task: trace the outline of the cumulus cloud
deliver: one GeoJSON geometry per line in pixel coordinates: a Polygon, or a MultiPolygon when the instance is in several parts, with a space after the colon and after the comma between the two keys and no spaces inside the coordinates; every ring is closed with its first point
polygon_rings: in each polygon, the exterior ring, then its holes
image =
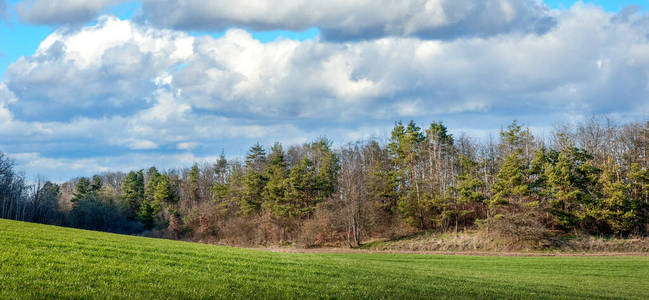
{"type": "Polygon", "coordinates": [[[630,11],[612,15],[594,6],[579,4],[569,10],[556,13],[556,28],[543,35],[504,34],[487,37],[444,40],[424,40],[413,37],[391,37],[343,43],[317,39],[304,41],[282,40],[266,43],[256,40],[244,29],[230,29],[220,38],[208,36],[197,37],[110,17],[101,18],[97,25],[73,30],[58,30],[45,40],[33,56],[22,58],[10,66],[0,87],[0,148],[11,153],[31,153],[38,148],[40,157],[69,161],[85,157],[104,166],[120,166],[123,157],[133,154],[155,157],[164,154],[191,153],[197,157],[207,157],[223,150],[244,152],[256,140],[269,145],[274,139],[286,143],[300,143],[323,134],[340,142],[372,136],[387,136],[393,120],[444,121],[451,127],[471,132],[487,132],[515,119],[540,127],[590,114],[614,114],[622,118],[638,118],[647,113],[646,100],[649,94],[649,45],[646,15],[630,11]]]}
{"type": "Polygon", "coordinates": [[[23,0],[17,4],[16,8],[21,21],[41,25],[79,24],[84,23],[92,19],[106,7],[125,1],[126,0],[23,0]]]}
{"type": "Polygon", "coordinates": [[[8,67],[5,76],[7,84],[21,100],[15,107],[16,114],[27,120],[58,120],[82,116],[89,117],[109,116],[148,107],[151,91],[157,86],[153,79],[169,68],[186,59],[192,54],[193,38],[184,33],[146,28],[112,17],[100,18],[97,25],[80,29],[76,31],[58,30],[44,40],[33,56],[23,57],[8,67]]]}
{"type": "Polygon", "coordinates": [[[600,113],[612,110],[634,111],[647,95],[646,53],[647,41],[642,28],[635,25],[642,16],[637,15],[626,22],[612,22],[614,16],[594,7],[582,5],[558,16],[560,23],[556,29],[543,36],[506,35],[485,39],[464,39],[449,41],[426,41],[410,38],[391,38],[344,44],[315,41],[298,42],[287,40],[263,44],[241,30],[230,30],[220,39],[202,38],[196,41],[194,54],[183,69],[173,76],[172,85],[181,91],[184,99],[193,106],[204,110],[278,118],[307,118],[345,121],[363,119],[387,119],[473,113],[496,112],[510,115],[560,111],[600,113]]]}
{"type": "Polygon", "coordinates": [[[7,127],[13,119],[12,115],[7,106],[10,103],[16,102],[16,98],[14,94],[8,89],[4,83],[0,83],[0,126],[7,127]]]}
{"type": "Polygon", "coordinates": [[[490,36],[503,33],[517,32],[526,33],[543,33],[552,28],[555,22],[544,5],[534,0],[409,0],[403,1],[377,0],[349,1],[345,0],[323,1],[297,1],[291,0],[271,1],[261,0],[239,1],[216,0],[212,1],[194,0],[183,1],[167,0],[143,0],[143,12],[154,24],[179,29],[222,30],[234,26],[257,30],[302,30],[313,27],[320,28],[324,39],[337,41],[381,38],[389,36],[416,37],[427,39],[450,39],[460,37],[490,36]]]}
{"type": "Polygon", "coordinates": [[[610,99],[621,99],[614,105],[618,109],[631,110],[646,94],[647,33],[641,24],[645,16],[628,13],[624,20],[593,6],[579,5],[557,16],[557,28],[545,35],[505,35],[492,37],[443,41],[393,37],[367,41],[340,43],[312,40],[302,42],[290,40],[261,43],[244,30],[232,29],[219,39],[206,36],[196,38],[180,32],[157,29],[109,17],[103,18],[97,25],[72,32],[58,30],[43,42],[34,56],[21,58],[7,69],[6,84],[21,101],[11,106],[20,119],[70,120],[82,116],[91,118],[132,115],[145,110],[144,119],[165,121],[174,115],[194,110],[219,116],[272,121],[278,119],[324,119],[342,122],[359,119],[384,119],[485,112],[505,109],[509,112],[563,111],[567,110],[600,112],[611,109],[610,99]],[[168,101],[158,92],[164,86],[178,103],[168,101]]]}

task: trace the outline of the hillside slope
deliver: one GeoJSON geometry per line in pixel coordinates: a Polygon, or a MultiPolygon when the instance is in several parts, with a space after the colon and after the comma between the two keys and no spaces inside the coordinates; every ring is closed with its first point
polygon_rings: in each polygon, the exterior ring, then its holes
{"type": "Polygon", "coordinates": [[[0,298],[251,298],[524,298],[611,298],[648,299],[649,257],[485,257],[389,254],[312,254],[278,253],[102,233],[11,221],[0,220],[0,298]]]}

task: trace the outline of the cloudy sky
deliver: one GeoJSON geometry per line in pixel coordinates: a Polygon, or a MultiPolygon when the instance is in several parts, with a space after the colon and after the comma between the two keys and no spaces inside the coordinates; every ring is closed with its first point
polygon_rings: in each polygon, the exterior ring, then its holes
{"type": "Polygon", "coordinates": [[[555,0],[336,0],[320,1],[298,0],[209,0],[140,0],[0,0],[0,150],[8,154],[28,177],[41,176],[58,181],[99,172],[145,168],[154,164],[163,168],[187,166],[196,161],[212,161],[223,149],[230,158],[242,156],[253,142],[296,144],[326,135],[339,144],[369,137],[387,137],[394,120],[415,120],[422,125],[436,119],[445,122],[454,133],[485,137],[516,119],[542,133],[558,123],[571,123],[593,115],[605,115],[621,121],[648,119],[649,112],[649,2],[645,0],[603,0],[581,1],[555,0]]]}

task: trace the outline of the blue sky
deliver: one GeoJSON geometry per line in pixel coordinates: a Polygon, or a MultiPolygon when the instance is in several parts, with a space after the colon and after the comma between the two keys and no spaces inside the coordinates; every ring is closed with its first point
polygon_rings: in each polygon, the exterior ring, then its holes
{"type": "MultiPolygon", "coordinates": [[[[606,10],[615,12],[619,11],[623,8],[630,5],[638,5],[646,9],[648,1],[640,0],[582,0],[582,2],[587,3],[591,3],[596,5],[601,6],[606,10]]],[[[545,0],[544,2],[548,5],[554,8],[561,9],[570,7],[577,1],[571,0],[545,0]]]]}
{"type": "Polygon", "coordinates": [[[549,135],[556,124],[578,122],[596,114],[625,122],[647,120],[649,88],[649,32],[648,1],[578,1],[545,0],[550,10],[533,0],[430,0],[425,10],[420,1],[335,2],[275,3],[260,0],[252,7],[224,0],[179,2],[168,0],[119,1],[8,0],[5,20],[0,25],[0,150],[10,155],[28,176],[40,175],[58,181],[105,171],[124,171],[157,165],[163,168],[183,167],[195,162],[210,162],[224,149],[230,157],[240,157],[253,142],[295,144],[326,134],[338,144],[373,137],[386,138],[394,121],[413,119],[423,125],[436,119],[445,122],[457,136],[464,133],[484,139],[515,118],[532,128],[538,135],[549,135]],[[638,5],[639,11],[624,10],[628,5],[638,5]]]}

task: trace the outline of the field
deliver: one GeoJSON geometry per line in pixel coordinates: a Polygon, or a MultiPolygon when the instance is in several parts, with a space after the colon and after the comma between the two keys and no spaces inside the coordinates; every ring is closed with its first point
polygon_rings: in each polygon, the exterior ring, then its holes
{"type": "Polygon", "coordinates": [[[560,298],[649,299],[649,256],[602,257],[516,257],[388,254],[281,253],[127,236],[0,220],[0,298],[286,298],[401,298],[560,298]]]}

